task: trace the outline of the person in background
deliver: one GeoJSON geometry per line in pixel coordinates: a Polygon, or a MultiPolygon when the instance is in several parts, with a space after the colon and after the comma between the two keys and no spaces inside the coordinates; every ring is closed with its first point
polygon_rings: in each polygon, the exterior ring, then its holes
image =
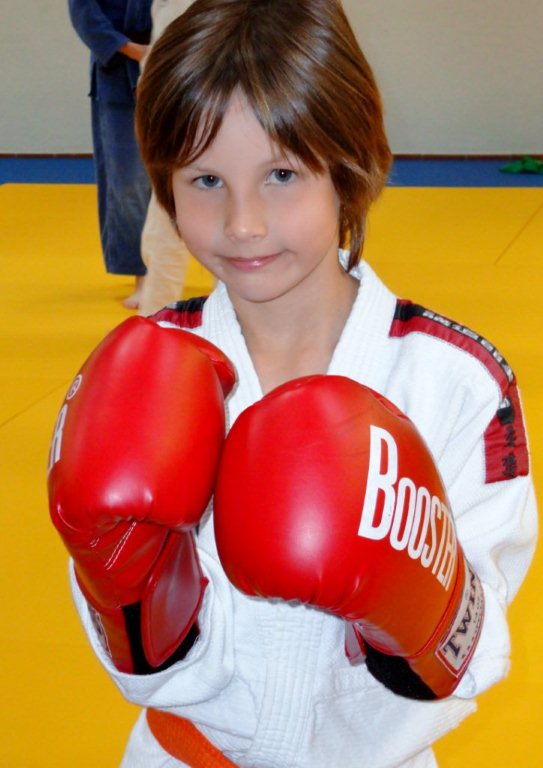
{"type": "MultiPolygon", "coordinates": [[[[158,202],[155,196],[152,192],[142,234],[141,247],[142,257],[147,269],[147,274],[143,287],[139,304],[139,314],[143,316],[150,315],[167,305],[181,299],[189,257],[189,253],[179,234],[176,226],[169,215],[158,202]]],[[[151,45],[158,39],[169,23],[179,16],[191,5],[193,0],[153,0],[151,7],[152,26],[151,45]]]]}
{"type": "Polygon", "coordinates": [[[90,49],[90,90],[93,150],[98,193],[98,204],[100,235],[105,266],[108,273],[135,276],[135,291],[122,302],[127,309],[138,309],[147,270],[141,255],[141,237],[150,195],[150,184],[141,160],[134,129],[135,90],[140,71],[139,63],[147,53],[151,31],[151,0],[69,0],[68,5],[71,22],[80,39],[90,49]]]}

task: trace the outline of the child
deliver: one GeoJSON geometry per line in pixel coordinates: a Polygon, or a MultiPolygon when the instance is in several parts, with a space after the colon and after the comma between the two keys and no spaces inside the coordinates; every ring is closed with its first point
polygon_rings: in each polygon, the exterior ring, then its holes
{"type": "Polygon", "coordinates": [[[504,610],[526,574],[534,548],[536,515],[521,408],[514,375],[494,347],[466,328],[391,294],[361,257],[366,212],[384,184],[390,160],[377,88],[339,2],[332,0],[199,0],[163,34],[150,55],[138,92],[137,130],[157,198],[173,218],[190,251],[219,281],[211,296],[167,307],[151,320],[132,318],[109,335],[83,367],[61,409],[51,451],[49,486],[52,516],[73,558],[72,582],[76,605],[94,650],[126,698],[146,708],[135,725],[122,768],[193,766],[425,768],[436,765],[430,745],[475,710],[474,697],[507,674],[510,646],[504,610]],[[224,418],[231,429],[223,444],[224,418]]]}

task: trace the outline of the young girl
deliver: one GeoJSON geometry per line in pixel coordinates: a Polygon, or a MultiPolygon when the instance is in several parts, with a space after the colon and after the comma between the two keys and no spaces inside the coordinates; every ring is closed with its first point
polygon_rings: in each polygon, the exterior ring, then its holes
{"type": "Polygon", "coordinates": [[[473,697],[507,675],[510,645],[504,612],[526,573],[534,548],[536,516],[521,409],[514,376],[496,348],[467,328],[391,294],[361,257],[366,213],[385,182],[390,160],[376,83],[337,0],[199,0],[164,33],[150,55],[138,92],[137,130],[157,198],[173,218],[189,250],[219,281],[211,296],[167,307],[151,320],[133,319],[114,331],[84,365],[61,409],[51,453],[50,492],[52,517],[73,558],[72,583],[76,604],[93,648],[124,696],[145,708],[129,741],[122,768],[233,765],[246,768],[435,767],[431,744],[476,709],[473,697]],[[223,446],[224,417],[231,430],[223,446]]]}

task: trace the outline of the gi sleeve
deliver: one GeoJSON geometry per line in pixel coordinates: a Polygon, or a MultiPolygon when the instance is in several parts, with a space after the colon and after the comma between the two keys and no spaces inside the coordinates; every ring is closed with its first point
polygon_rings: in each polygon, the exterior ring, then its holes
{"type": "Polygon", "coordinates": [[[456,521],[458,537],[468,559],[481,581],[485,596],[485,612],[481,634],[475,653],[465,674],[454,694],[462,698],[470,698],[482,692],[506,676],[510,666],[510,640],[506,611],[525,577],[533,557],[537,535],[537,510],[534,490],[529,468],[529,454],[521,404],[514,379],[490,421],[482,422],[481,416],[488,415],[489,409],[476,407],[481,404],[480,393],[475,393],[475,402],[464,402],[462,425],[448,445],[449,466],[454,466],[454,478],[447,485],[450,502],[456,521]]]}
{"type": "Polygon", "coordinates": [[[116,30],[112,23],[95,0],[68,0],[69,13],[71,22],[76,32],[82,41],[90,50],[93,55],[103,66],[107,65],[118,50],[130,40],[126,35],[116,30]]]}

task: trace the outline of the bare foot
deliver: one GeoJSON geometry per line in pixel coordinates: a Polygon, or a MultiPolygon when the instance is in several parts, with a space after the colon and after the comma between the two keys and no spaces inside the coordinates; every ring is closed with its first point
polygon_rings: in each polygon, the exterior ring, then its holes
{"type": "Polygon", "coordinates": [[[133,310],[137,310],[140,304],[143,287],[145,276],[137,276],[136,278],[135,291],[129,296],[122,301],[122,305],[127,309],[133,310]]]}

